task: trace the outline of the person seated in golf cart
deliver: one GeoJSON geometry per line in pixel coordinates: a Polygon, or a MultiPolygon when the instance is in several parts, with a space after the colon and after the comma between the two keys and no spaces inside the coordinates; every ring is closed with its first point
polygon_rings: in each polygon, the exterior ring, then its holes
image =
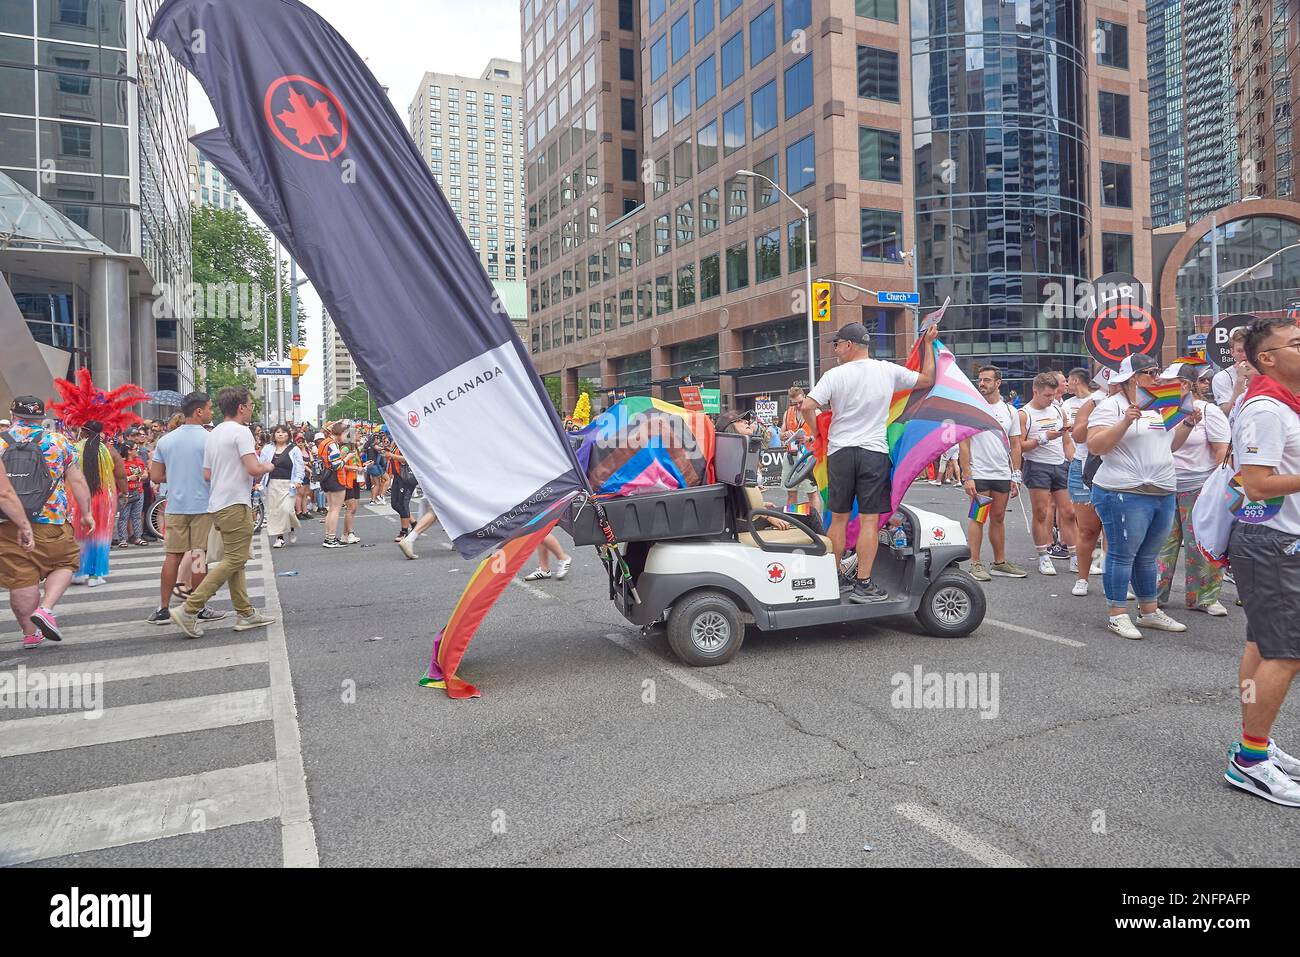
{"type": "MultiPolygon", "coordinates": [[[[754,435],[757,429],[752,412],[741,412],[730,411],[719,414],[715,421],[715,432],[720,433],[734,433],[748,437],[754,435]]],[[[767,516],[760,516],[757,520],[759,529],[768,528],[782,531],[791,529],[791,524],[783,519],[767,516]]],[[[750,495],[750,509],[764,508],[773,509],[777,506],[762,500],[757,490],[745,489],[750,495]]]]}

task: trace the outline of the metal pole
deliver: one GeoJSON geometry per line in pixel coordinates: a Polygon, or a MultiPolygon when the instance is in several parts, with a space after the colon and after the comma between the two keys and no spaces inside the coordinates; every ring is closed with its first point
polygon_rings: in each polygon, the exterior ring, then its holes
{"type": "MultiPolygon", "coordinates": [[[[283,299],[280,269],[280,246],[277,238],[275,245],[276,312],[277,330],[276,345],[277,361],[283,361],[283,299]]],[[[276,415],[272,420],[272,424],[283,421],[284,396],[283,387],[283,377],[277,375],[275,392],[276,396],[276,415]]]]}
{"type": "Polygon", "coordinates": [[[816,383],[816,362],[817,354],[814,327],[812,296],[811,246],[810,237],[811,224],[809,210],[802,207],[804,226],[804,236],[806,295],[806,300],[809,353],[808,357],[809,391],[816,383]]]}
{"type": "MultiPolygon", "coordinates": [[[[268,292],[263,294],[262,305],[264,341],[263,346],[263,361],[269,361],[269,323],[267,311],[267,301],[272,294],[268,292]]],[[[262,406],[262,416],[268,416],[270,412],[270,386],[269,379],[261,376],[262,406]]]]}
{"type": "Polygon", "coordinates": [[[912,307],[914,315],[914,328],[918,337],[921,318],[921,308],[919,300],[919,266],[917,252],[917,247],[914,243],[911,253],[914,285],[913,291],[918,295],[918,301],[916,305],[912,307]]]}
{"type": "Polygon", "coordinates": [[[1212,293],[1212,325],[1217,324],[1220,318],[1218,266],[1217,217],[1217,213],[1213,213],[1212,218],[1211,243],[1212,253],[1211,271],[1212,293]]]}
{"type": "MultiPolygon", "coordinates": [[[[297,318],[298,287],[296,269],[296,261],[291,259],[290,290],[291,301],[290,316],[290,342],[293,347],[297,347],[298,343],[297,325],[296,316],[297,318]]],[[[295,420],[299,419],[299,378],[295,376],[291,381],[291,397],[292,409],[291,418],[295,420]]]]}

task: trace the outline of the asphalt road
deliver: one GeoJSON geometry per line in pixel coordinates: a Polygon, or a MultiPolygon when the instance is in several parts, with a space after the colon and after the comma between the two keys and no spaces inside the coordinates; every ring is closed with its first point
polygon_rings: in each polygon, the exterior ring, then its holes
{"type": "MultiPolygon", "coordinates": [[[[473,570],[434,528],[411,563],[396,549],[392,514],[363,507],[356,528],[367,547],[320,549],[321,525],[313,521],[292,548],[261,551],[264,602],[280,609],[297,727],[279,711],[186,733],[164,727],[130,740],[85,747],[77,740],[7,758],[0,782],[0,853],[7,825],[44,798],[62,808],[73,794],[233,768],[255,778],[268,763],[280,772],[281,799],[214,802],[209,828],[144,828],[129,842],[58,837],[59,811],[41,811],[55,836],[10,863],[271,865],[318,856],[320,865],[664,864],[1154,866],[1289,865],[1300,833],[1300,816],[1227,787],[1222,778],[1226,749],[1240,729],[1234,685],[1245,620],[1226,588],[1227,621],[1171,609],[1190,629],[1131,642],[1109,635],[1098,582],[1090,598],[1071,597],[1069,574],[991,582],[987,623],[965,640],[931,639],[908,617],[872,627],[763,633],[751,627],[738,657],[723,667],[689,670],[674,660],[661,631],[642,637],[607,601],[603,570],[591,549],[579,551],[569,580],[512,585],[485,621],[461,668],[484,697],[461,702],[419,685],[431,643],[473,570]],[[896,674],[975,673],[998,693],[981,708],[895,708],[896,674]],[[292,824],[284,787],[293,785],[298,739],[311,821],[292,824]]],[[[1,671],[18,658],[48,667],[239,645],[242,664],[110,683],[111,705],[269,692],[272,712],[289,678],[275,669],[277,634],[219,632],[189,643],[170,630],[128,626],[152,610],[142,587],[138,610],[98,613],[63,645],[23,654],[9,643],[0,648],[1,671]],[[99,629],[103,615],[115,616],[122,635],[99,629]]],[[[956,517],[967,509],[961,491],[917,484],[908,501],[956,517]]],[[[1008,533],[1012,560],[1031,567],[1034,549],[1014,504],[1008,533]]],[[[1287,705],[1278,722],[1278,740],[1300,751],[1296,707],[1287,705]]]]}

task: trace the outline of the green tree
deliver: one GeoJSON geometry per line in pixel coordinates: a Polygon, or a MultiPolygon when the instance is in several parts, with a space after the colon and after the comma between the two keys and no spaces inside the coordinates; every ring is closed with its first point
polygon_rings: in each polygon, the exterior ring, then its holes
{"type": "Polygon", "coordinates": [[[378,411],[365,385],[358,385],[326,410],[326,419],[332,421],[343,419],[376,421],[379,417],[378,411]]]}
{"type": "Polygon", "coordinates": [[[224,419],[217,401],[221,388],[241,386],[248,388],[253,397],[255,421],[261,421],[262,405],[260,390],[256,378],[253,373],[246,371],[237,371],[234,367],[214,364],[209,364],[206,368],[206,374],[203,389],[213,400],[213,422],[218,423],[224,419]]]}
{"type": "MultiPolygon", "coordinates": [[[[262,357],[263,306],[274,336],[275,261],[270,233],[251,222],[242,209],[227,210],[201,205],[192,211],[192,260],[196,365],[211,365],[233,370],[240,362],[262,357]],[[263,293],[272,294],[263,300],[263,293]]],[[[292,321],[287,267],[281,262],[282,308],[286,321],[292,321]]],[[[305,341],[305,314],[300,303],[298,315],[299,341],[305,341]]]]}

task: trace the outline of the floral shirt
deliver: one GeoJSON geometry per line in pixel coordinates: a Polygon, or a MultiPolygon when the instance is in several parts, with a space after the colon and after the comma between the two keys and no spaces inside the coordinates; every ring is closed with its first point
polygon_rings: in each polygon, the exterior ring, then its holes
{"type": "Polygon", "coordinates": [[[0,431],[0,455],[9,446],[3,435],[7,431],[20,443],[38,437],[39,445],[53,480],[53,489],[40,514],[31,520],[36,523],[59,525],[66,524],[68,517],[68,499],[65,482],[65,476],[68,469],[77,465],[77,454],[73,445],[62,434],[46,429],[15,424],[7,430],[0,431]]]}
{"type": "Polygon", "coordinates": [[[147,478],[148,473],[146,463],[138,457],[134,456],[125,460],[125,467],[127,475],[127,484],[128,492],[142,492],[144,482],[147,478]]]}

